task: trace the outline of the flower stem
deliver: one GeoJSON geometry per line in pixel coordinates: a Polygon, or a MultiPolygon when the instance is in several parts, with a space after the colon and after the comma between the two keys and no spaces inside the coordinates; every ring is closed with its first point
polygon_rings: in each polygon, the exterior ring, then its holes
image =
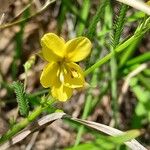
{"type": "MultiPolygon", "coordinates": [[[[85,69],[84,75],[86,76],[90,73],[94,71],[95,69],[99,67],[105,63],[110,60],[113,55],[113,52],[111,52],[108,54],[103,58],[90,67],[86,70],[85,69]]],[[[138,39],[134,37],[134,35],[122,44],[120,45],[116,48],[115,49],[116,54],[122,52],[124,49],[125,51],[125,48],[129,45],[135,40],[138,39]]]]}
{"type": "Polygon", "coordinates": [[[40,106],[36,108],[29,116],[18,123],[11,128],[13,129],[8,130],[0,139],[0,144],[1,144],[8,140],[13,136],[20,131],[30,123],[36,119],[47,107],[44,107],[40,106]]]}
{"type": "Polygon", "coordinates": [[[113,54],[115,52],[117,56],[117,53],[119,53],[126,49],[129,45],[141,38],[144,34],[150,30],[150,17],[149,17],[145,19],[138,27],[135,32],[133,36],[131,36],[128,40],[124,41],[121,45],[116,46],[116,48],[114,50],[114,52],[110,52],[109,54],[108,54],[103,58],[90,67],[86,70],[85,69],[84,75],[86,76],[90,73],[94,71],[94,70],[102,65],[112,58],[113,54]]]}
{"type": "MultiPolygon", "coordinates": [[[[42,104],[35,109],[35,110],[30,113],[28,117],[24,119],[15,125],[3,135],[0,138],[0,144],[3,144],[4,142],[9,140],[20,131],[25,128],[25,127],[31,123],[41,114],[45,111],[46,111],[48,107],[52,106],[52,105],[55,101],[55,99],[50,99],[52,100],[48,101],[48,97],[47,99],[43,100],[42,104]]],[[[48,95],[47,98],[49,95],[48,93],[48,95]]]]}

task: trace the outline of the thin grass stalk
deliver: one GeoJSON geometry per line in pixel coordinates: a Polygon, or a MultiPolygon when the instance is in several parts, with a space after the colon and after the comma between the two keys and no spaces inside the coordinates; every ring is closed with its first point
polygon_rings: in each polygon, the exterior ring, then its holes
{"type": "Polygon", "coordinates": [[[84,0],[83,3],[85,5],[82,5],[81,14],[80,12],[82,20],[84,20],[85,22],[85,23],[81,22],[79,22],[79,24],[77,26],[77,36],[81,36],[83,34],[85,27],[85,25],[88,15],[89,15],[90,7],[91,3],[90,0],[84,0]]]}
{"type": "Polygon", "coordinates": [[[112,57],[110,61],[111,77],[111,91],[112,101],[113,117],[115,121],[115,125],[116,127],[118,126],[119,112],[118,103],[117,96],[118,98],[117,89],[117,76],[118,72],[117,59],[115,49],[116,47],[119,43],[120,39],[123,29],[125,22],[126,14],[128,6],[123,4],[122,4],[120,9],[119,14],[117,17],[115,22],[113,26],[114,26],[114,31],[112,41],[112,48],[111,46],[112,57]]]}
{"type": "MultiPolygon", "coordinates": [[[[92,102],[94,99],[94,98],[92,94],[93,88],[92,87],[94,87],[97,83],[97,81],[98,69],[96,69],[93,74],[91,81],[91,87],[88,91],[87,94],[84,108],[82,116],[82,119],[86,119],[88,116],[91,108],[92,102]]],[[[84,126],[83,125],[81,126],[80,127],[77,134],[76,140],[74,146],[76,146],[80,143],[81,137],[84,131],[84,126]]]]}
{"type": "Polygon", "coordinates": [[[90,24],[88,28],[88,30],[86,34],[87,37],[92,40],[95,36],[95,35],[97,24],[100,20],[101,16],[103,16],[104,10],[108,2],[108,0],[102,0],[99,5],[97,11],[90,24]]]}

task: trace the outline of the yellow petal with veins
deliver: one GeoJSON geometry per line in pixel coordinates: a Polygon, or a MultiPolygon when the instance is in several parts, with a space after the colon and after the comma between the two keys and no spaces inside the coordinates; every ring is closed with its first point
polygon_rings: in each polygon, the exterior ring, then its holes
{"type": "Polygon", "coordinates": [[[79,65],[78,65],[75,63],[66,63],[64,69],[63,76],[64,74],[64,85],[71,88],[78,88],[83,87],[85,83],[84,76],[83,72],[79,65]]]}
{"type": "Polygon", "coordinates": [[[57,61],[63,60],[61,59],[64,57],[65,53],[65,41],[61,38],[59,38],[56,34],[50,33],[48,33],[44,35],[41,40],[42,52],[43,57],[49,62],[54,61],[56,62],[57,61]]]}
{"type": "Polygon", "coordinates": [[[53,33],[48,33],[43,36],[41,40],[41,44],[42,48],[41,52],[39,54],[43,59],[49,62],[44,68],[40,78],[40,81],[43,87],[48,88],[46,87],[50,87],[52,96],[60,101],[65,101],[69,99],[72,95],[73,93],[73,89],[77,88],[81,88],[85,86],[85,83],[84,74],[80,66],[73,62],[77,62],[82,60],[88,56],[91,50],[92,45],[89,39],[85,37],[80,37],[69,40],[66,44],[65,42],[62,38],[53,33]]]}
{"type": "Polygon", "coordinates": [[[48,63],[44,68],[41,75],[40,79],[40,83],[41,83],[43,87],[48,88],[49,87],[57,84],[58,76],[59,69],[59,65],[56,63],[54,62],[50,62],[52,63],[48,63]]]}
{"type": "Polygon", "coordinates": [[[92,45],[89,39],[85,37],[79,37],[68,41],[65,45],[66,49],[66,56],[65,56],[67,61],[70,62],[78,62],[82,60],[88,56],[91,50],[92,45]]]}
{"type": "Polygon", "coordinates": [[[53,86],[51,90],[51,92],[52,96],[60,101],[65,101],[69,99],[72,95],[73,91],[74,90],[70,88],[65,86],[64,85],[60,83],[58,87],[58,84],[57,86],[53,86]]]}

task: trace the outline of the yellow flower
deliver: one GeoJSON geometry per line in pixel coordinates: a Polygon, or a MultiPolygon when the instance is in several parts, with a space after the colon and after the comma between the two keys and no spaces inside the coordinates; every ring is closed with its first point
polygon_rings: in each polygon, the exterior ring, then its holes
{"type": "Polygon", "coordinates": [[[79,65],[74,62],[78,62],[82,60],[88,56],[91,50],[91,45],[92,47],[90,40],[85,37],[81,37],[75,38],[66,42],[55,34],[51,33],[47,33],[42,37],[41,42],[42,49],[41,54],[42,56],[48,63],[44,68],[40,78],[40,81],[43,87],[47,88],[50,87],[51,89],[51,93],[53,97],[61,101],[65,101],[71,97],[73,92],[73,89],[83,87],[85,83],[84,75],[82,70],[79,65]]]}

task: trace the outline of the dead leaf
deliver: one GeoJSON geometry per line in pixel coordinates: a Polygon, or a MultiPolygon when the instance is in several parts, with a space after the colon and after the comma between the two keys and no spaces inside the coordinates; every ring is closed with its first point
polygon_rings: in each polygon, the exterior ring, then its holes
{"type": "MultiPolygon", "coordinates": [[[[1,150],[4,150],[15,144],[19,142],[25,138],[32,133],[42,128],[56,120],[66,118],[77,122],[93,129],[95,129],[106,134],[113,136],[119,135],[125,132],[123,132],[117,129],[110,127],[106,125],[90,121],[80,119],[76,118],[72,118],[72,117],[64,113],[54,113],[45,116],[35,122],[33,126],[33,124],[29,127],[14,137],[9,141],[2,145],[0,147],[1,150]]],[[[133,150],[146,150],[146,148],[142,146],[139,142],[134,139],[132,140],[124,143],[133,150]]]]}

